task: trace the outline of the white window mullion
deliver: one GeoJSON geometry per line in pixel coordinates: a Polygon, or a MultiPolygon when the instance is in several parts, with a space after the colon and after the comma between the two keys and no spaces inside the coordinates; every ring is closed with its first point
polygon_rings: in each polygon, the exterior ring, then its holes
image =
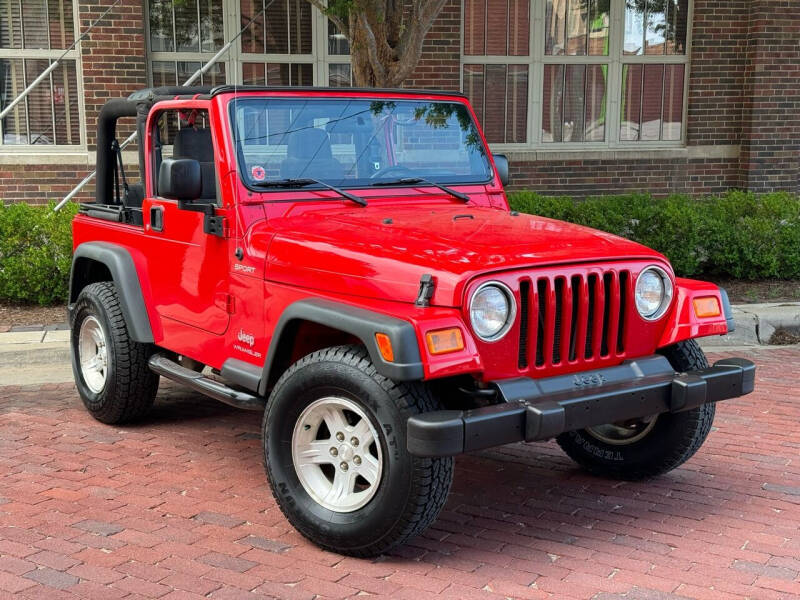
{"type": "Polygon", "coordinates": [[[326,79],[328,75],[324,60],[324,56],[327,52],[326,35],[327,37],[327,27],[324,21],[326,17],[315,6],[311,5],[312,17],[311,21],[312,31],[312,37],[313,77],[312,82],[317,86],[322,86],[326,85],[326,79]]]}
{"type": "Polygon", "coordinates": [[[545,0],[538,1],[534,0],[530,8],[531,30],[529,45],[529,97],[533,100],[529,105],[529,126],[527,142],[526,146],[535,147],[541,144],[542,126],[544,67],[543,63],[545,26],[544,22],[545,12],[545,0]]]}
{"type": "Polygon", "coordinates": [[[609,59],[608,78],[606,92],[606,134],[605,139],[607,144],[612,147],[619,142],[620,120],[622,85],[622,65],[621,58],[624,39],[625,0],[613,0],[610,4],[609,45],[609,59]]]}
{"type": "MultiPolygon", "coordinates": [[[[237,24],[240,30],[243,25],[241,19],[240,4],[239,0],[224,0],[223,7],[224,23],[223,28],[224,42],[226,43],[239,33],[239,30],[233,31],[237,24]]],[[[243,79],[241,53],[241,44],[242,36],[239,36],[237,40],[231,47],[228,52],[226,59],[226,83],[234,85],[240,85],[243,79]]]]}

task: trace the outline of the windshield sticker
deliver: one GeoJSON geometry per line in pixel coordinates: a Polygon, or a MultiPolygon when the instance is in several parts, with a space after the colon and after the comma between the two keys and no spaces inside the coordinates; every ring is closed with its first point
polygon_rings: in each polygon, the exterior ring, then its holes
{"type": "Polygon", "coordinates": [[[253,166],[251,169],[251,174],[252,178],[256,181],[261,181],[265,180],[266,176],[266,172],[264,168],[260,166],[253,166]]]}

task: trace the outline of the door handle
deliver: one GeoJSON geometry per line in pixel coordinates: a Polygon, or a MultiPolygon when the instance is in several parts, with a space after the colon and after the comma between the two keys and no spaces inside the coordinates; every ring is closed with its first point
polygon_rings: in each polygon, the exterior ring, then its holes
{"type": "Polygon", "coordinates": [[[151,230],[159,232],[163,231],[164,221],[164,212],[162,206],[150,206],[150,226],[151,230]]]}

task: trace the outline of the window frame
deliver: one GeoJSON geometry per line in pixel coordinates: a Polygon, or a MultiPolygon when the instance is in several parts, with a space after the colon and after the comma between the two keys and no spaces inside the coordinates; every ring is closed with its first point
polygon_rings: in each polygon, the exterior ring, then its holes
{"type": "MultiPolygon", "coordinates": [[[[242,85],[244,80],[243,73],[243,63],[311,64],[313,85],[328,87],[331,64],[344,64],[351,65],[351,55],[332,55],[328,53],[328,33],[330,21],[317,7],[309,3],[311,14],[311,52],[307,54],[288,53],[284,54],[262,53],[244,53],[242,47],[240,36],[225,55],[218,62],[225,64],[225,73],[226,85],[242,85]]],[[[198,62],[202,65],[215,56],[218,51],[204,52],[153,51],[150,47],[150,25],[149,2],[145,0],[143,4],[145,16],[145,36],[147,52],[147,76],[149,84],[153,86],[153,62],[198,62]]],[[[222,0],[223,12],[223,45],[239,33],[241,20],[241,0],[222,0]]],[[[178,81],[177,85],[182,85],[183,81],[178,81]]]]}
{"type": "MultiPolygon", "coordinates": [[[[78,108],[78,131],[79,141],[75,144],[3,144],[5,132],[0,121],[0,149],[13,148],[13,154],[45,155],[55,153],[60,155],[73,154],[83,160],[88,149],[85,113],[85,100],[81,48],[80,41],[70,50],[65,53],[65,49],[37,49],[15,48],[0,48],[0,59],[29,60],[44,60],[53,61],[60,58],[62,64],[66,61],[73,61],[75,65],[76,89],[78,108]]],[[[73,39],[77,40],[80,35],[80,13],[78,0],[71,0],[73,12],[73,39]]],[[[26,127],[30,135],[30,118],[28,114],[27,98],[21,102],[21,109],[25,111],[26,127]]],[[[48,77],[51,88],[54,84],[52,71],[48,77]]],[[[0,164],[19,161],[1,161],[0,164]]],[[[52,116],[53,122],[55,118],[54,112],[52,116]]],[[[27,89],[28,83],[23,89],[27,89]]],[[[44,85],[44,81],[39,84],[44,85]]]]}
{"type": "Polygon", "coordinates": [[[465,33],[466,0],[461,0],[460,49],[459,79],[460,89],[464,90],[464,65],[528,65],[527,143],[494,142],[489,145],[496,151],[514,152],[519,151],[554,152],[586,151],[605,152],[619,150],[650,150],[683,148],[687,146],[688,95],[692,42],[694,0],[688,0],[686,50],[684,54],[662,55],[622,55],[622,48],[624,40],[625,0],[610,0],[609,29],[609,55],[546,55],[544,49],[546,0],[530,0],[529,54],[525,56],[491,55],[465,55],[465,33]],[[542,135],[544,80],[545,65],[563,65],[575,64],[584,65],[599,64],[608,66],[608,74],[606,116],[606,132],[604,141],[558,142],[542,142],[542,135]],[[622,91],[622,76],[623,64],[680,64],[684,66],[684,72],[681,135],[679,140],[654,140],[634,141],[620,140],[620,102],[622,91]]]}

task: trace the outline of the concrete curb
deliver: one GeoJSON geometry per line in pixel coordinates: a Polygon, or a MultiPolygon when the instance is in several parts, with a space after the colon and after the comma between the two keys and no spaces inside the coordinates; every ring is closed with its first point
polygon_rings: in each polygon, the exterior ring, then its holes
{"type": "Polygon", "coordinates": [[[769,345],[776,330],[784,330],[800,335],[800,302],[784,302],[782,303],[767,303],[736,305],[732,306],[735,325],[735,331],[730,334],[713,338],[706,338],[707,342],[715,341],[709,345],[722,346],[769,345]]]}
{"type": "Polygon", "coordinates": [[[32,343],[33,344],[2,343],[2,334],[0,334],[0,368],[9,367],[22,367],[30,365],[47,365],[70,362],[70,350],[68,342],[32,343]]]}

